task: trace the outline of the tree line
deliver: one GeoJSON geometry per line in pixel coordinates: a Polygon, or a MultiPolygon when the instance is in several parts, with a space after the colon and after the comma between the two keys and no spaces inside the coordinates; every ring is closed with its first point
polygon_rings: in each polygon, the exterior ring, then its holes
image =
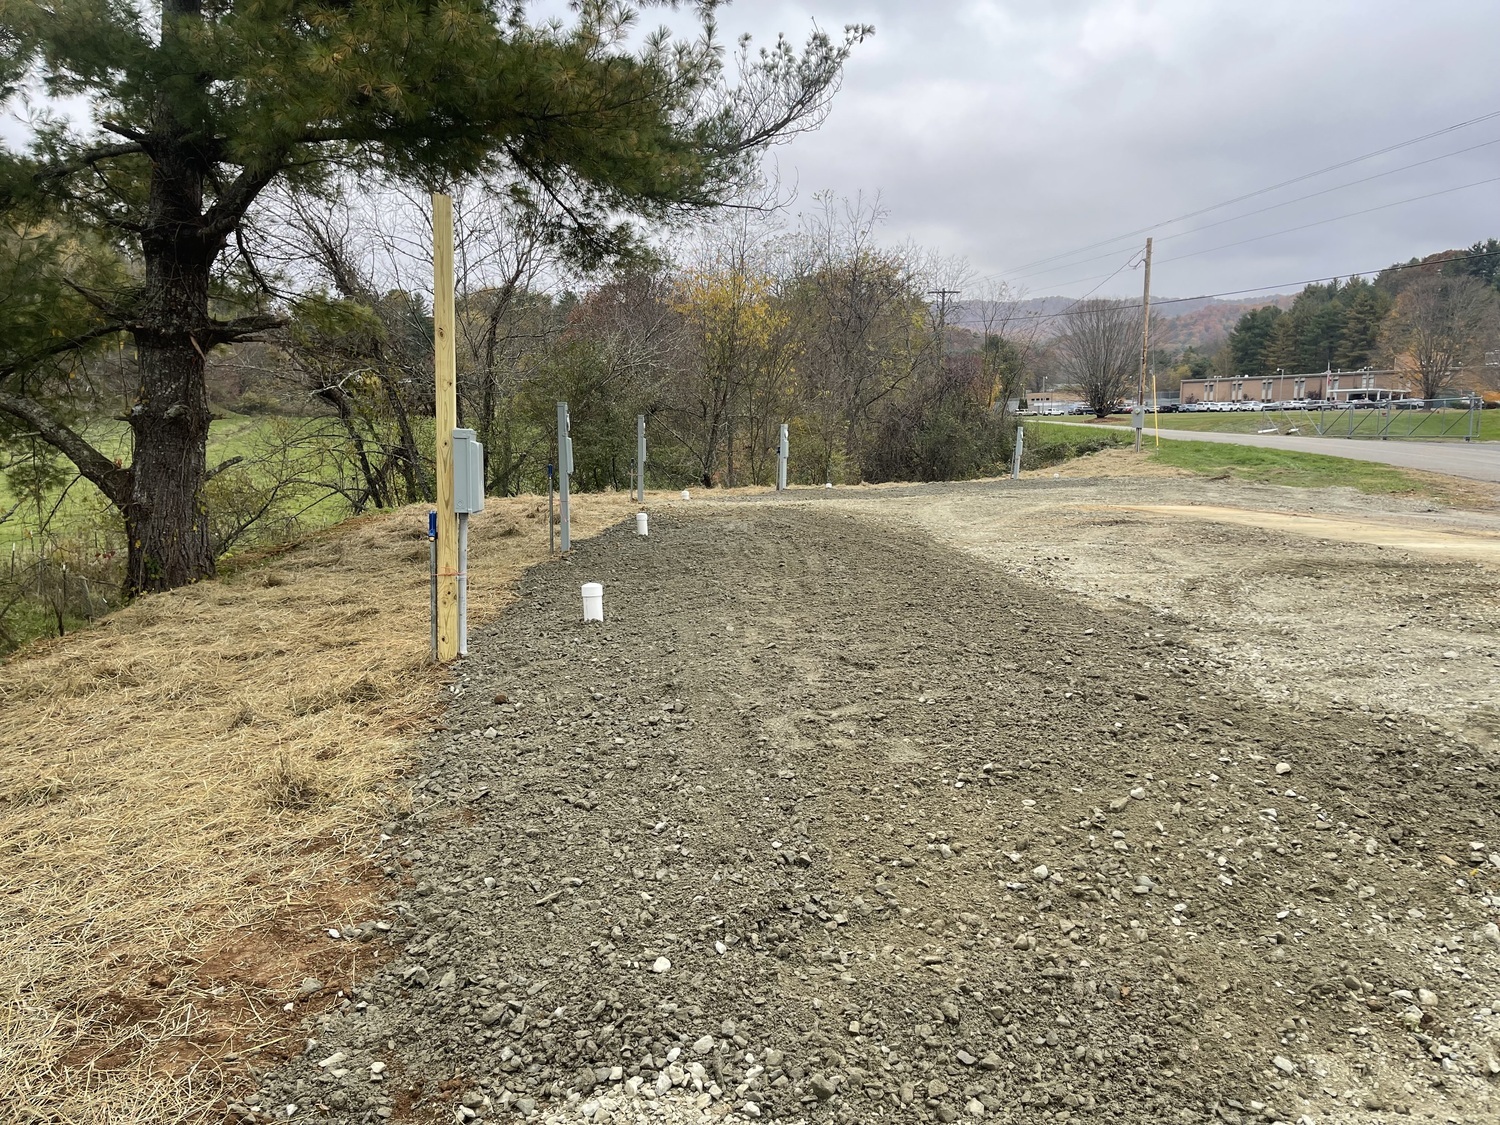
{"type": "MultiPolygon", "coordinates": [[[[1009,406],[1021,392],[1033,340],[1010,331],[1005,303],[994,303],[984,332],[950,326],[930,291],[962,279],[966,267],[914,246],[881,243],[879,203],[819,196],[800,222],[788,225],[775,211],[743,209],[598,277],[567,276],[541,237],[503,197],[477,189],[457,196],[457,386],[460,424],[474,429],[486,448],[487,489],[496,496],[543,489],[555,451],[555,402],[570,402],[578,488],[626,487],[632,480],[636,415],[646,415],[651,438],[646,480],[653,486],[733,486],[771,482],[779,425],[788,424],[794,448],[793,480],[812,483],[954,478],[992,471],[1009,457],[1009,406]]],[[[319,300],[306,302],[287,331],[267,340],[255,356],[257,395],[269,388],[287,409],[310,399],[332,409],[352,451],[355,506],[401,503],[432,496],[420,447],[431,415],[431,321],[423,293],[389,285],[392,278],[423,276],[430,265],[402,234],[421,224],[422,199],[391,190],[375,205],[311,207],[285,199],[261,258],[300,261],[319,300]]]]}
{"type": "Polygon", "coordinates": [[[1335,370],[1351,371],[1380,366],[1404,372],[1422,398],[1439,398],[1464,381],[1463,374],[1483,367],[1486,356],[1500,346],[1500,240],[1478,241],[1466,251],[1448,251],[1392,266],[1370,280],[1358,277],[1307,286],[1286,310],[1271,304],[1241,316],[1218,359],[1217,374],[1246,378],[1335,370]]]}

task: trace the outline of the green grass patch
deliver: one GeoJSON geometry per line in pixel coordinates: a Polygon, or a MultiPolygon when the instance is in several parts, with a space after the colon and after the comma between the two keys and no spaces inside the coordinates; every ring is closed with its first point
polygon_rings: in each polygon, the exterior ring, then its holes
{"type": "Polygon", "coordinates": [[[1085,427],[1027,421],[1024,426],[1023,468],[1027,470],[1042,469],[1081,456],[1124,444],[1130,438],[1115,431],[1101,429],[1092,431],[1085,427]]]}
{"type": "Polygon", "coordinates": [[[1152,455],[1158,463],[1222,479],[1231,478],[1301,488],[1346,487],[1377,495],[1433,493],[1434,489],[1420,477],[1405,470],[1387,465],[1326,455],[1267,449],[1250,446],[1174,439],[1163,443],[1152,455]]]}
{"type": "MultiPolygon", "coordinates": [[[[233,484],[246,497],[275,479],[314,479],[342,438],[321,433],[299,438],[298,430],[322,425],[326,420],[272,416],[229,415],[211,423],[206,462],[211,469],[236,456],[242,460],[220,483],[220,489],[233,484]]],[[[103,547],[103,534],[118,528],[118,514],[90,482],[74,478],[74,471],[61,457],[54,460],[63,483],[27,500],[0,528],[0,563],[9,558],[12,544],[25,550],[43,522],[53,537],[76,542],[84,548],[103,547]]],[[[312,484],[288,490],[268,514],[268,522],[295,522],[299,530],[310,530],[339,520],[349,513],[346,503],[312,484]]],[[[131,450],[130,426],[121,420],[92,420],[80,428],[84,436],[105,455],[129,462],[131,450]]],[[[0,474],[0,514],[9,512],[18,498],[5,477],[0,474]]]]}

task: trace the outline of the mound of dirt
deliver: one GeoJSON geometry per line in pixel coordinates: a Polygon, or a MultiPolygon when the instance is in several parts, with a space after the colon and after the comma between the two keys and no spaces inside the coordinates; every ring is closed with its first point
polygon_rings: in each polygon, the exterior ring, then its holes
{"type": "Polygon", "coordinates": [[[303,1057],[266,1078],[257,1103],[232,1107],[243,1120],[465,1120],[519,1114],[561,1121],[734,1120],[1100,1122],[1388,1121],[1417,1110],[1460,1121],[1493,1120],[1500,985],[1500,857],[1494,756],[1411,718],[1309,704],[1272,713],[1144,608],[1101,608],[1024,583],[979,559],[824,504],[654,511],[649,541],[620,528],[526,577],[513,610],[474,641],[445,730],[431,741],[409,818],[389,826],[379,849],[393,899],[388,917],[340,935],[394,944],[392,963],[318,1023],[303,1057]],[[579,583],[605,583],[606,624],[580,623],[579,583]]]}

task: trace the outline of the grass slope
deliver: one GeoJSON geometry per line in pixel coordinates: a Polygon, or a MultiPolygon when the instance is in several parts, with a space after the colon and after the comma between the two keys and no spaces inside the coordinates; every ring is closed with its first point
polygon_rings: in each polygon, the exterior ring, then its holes
{"type": "MultiPolygon", "coordinates": [[[[0,668],[0,1117],[2,1120],[134,1123],[223,1121],[223,1099],[247,1089],[246,1067],[299,1048],[296,1027],[368,967],[370,945],[328,939],[326,928],[370,919],[376,878],[358,848],[400,810],[401,790],[388,784],[410,760],[410,736],[436,711],[443,672],[428,662],[426,510],[416,507],[346,523],[237,565],[222,579],[139,599],[90,630],[32,646],[0,668]],[[301,997],[298,985],[311,976],[328,987],[301,997]]],[[[493,616],[510,600],[516,575],[547,557],[546,500],[491,500],[473,530],[470,597],[475,620],[493,616]]],[[[595,494],[574,499],[575,535],[593,534],[635,510],[627,496],[595,494]]]]}
{"type": "Polygon", "coordinates": [[[1380,495],[1430,493],[1433,486],[1418,474],[1387,465],[1327,455],[1275,450],[1233,444],[1172,440],[1163,444],[1151,454],[1158,463],[1199,473],[1302,488],[1347,487],[1366,493],[1380,495]]]}

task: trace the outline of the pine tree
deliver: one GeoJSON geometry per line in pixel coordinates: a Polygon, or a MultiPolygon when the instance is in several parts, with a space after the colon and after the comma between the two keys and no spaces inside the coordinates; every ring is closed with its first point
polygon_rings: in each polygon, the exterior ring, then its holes
{"type": "Polygon", "coordinates": [[[1358,370],[1371,365],[1379,349],[1381,325],[1388,306],[1367,282],[1351,300],[1345,312],[1335,352],[1335,365],[1343,370],[1358,370]]]}
{"type": "Polygon", "coordinates": [[[257,198],[278,178],[315,190],[335,164],[438,184],[477,174],[504,174],[522,205],[546,198],[564,218],[550,230],[556,243],[582,263],[606,261],[630,247],[633,232],[622,216],[661,219],[721,202],[765,146],[818,123],[851,49],[871,29],[851,26],[841,42],[816,33],[800,53],[783,40],[756,55],[742,54],[739,86],[726,82],[710,4],[701,4],[702,37],[687,43],[654,33],[633,53],[625,42],[638,13],[622,4],[583,0],[572,24],[528,22],[524,3],[487,0],[162,0],[154,8],[131,0],[0,0],[0,99],[8,104],[37,84],[55,98],[83,97],[93,109],[93,125],[80,129],[61,119],[44,122],[26,153],[0,152],[0,214],[13,233],[60,221],[106,240],[139,264],[139,279],[111,289],[77,285],[92,307],[87,339],[128,332],[138,357],[139,393],[129,413],[136,454],[127,468],[101,456],[20,383],[38,363],[81,342],[69,336],[0,364],[0,412],[42,434],[122,511],[129,541],[127,590],[162,590],[195,581],[215,571],[203,498],[209,415],[204,383],[205,353],[277,326],[276,309],[222,285],[222,261],[257,198]]]}
{"type": "Polygon", "coordinates": [[[1228,346],[1235,374],[1244,378],[1262,377],[1273,373],[1277,364],[1270,361],[1278,322],[1284,315],[1281,309],[1274,306],[1267,306],[1244,313],[1229,335],[1228,346]]]}

